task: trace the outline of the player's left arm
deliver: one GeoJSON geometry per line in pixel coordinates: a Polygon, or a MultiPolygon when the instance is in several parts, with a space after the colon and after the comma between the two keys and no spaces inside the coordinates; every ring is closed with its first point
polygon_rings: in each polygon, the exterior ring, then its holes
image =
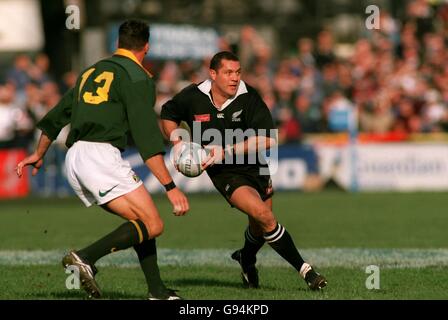
{"type": "Polygon", "coordinates": [[[245,154],[267,150],[275,146],[277,142],[275,128],[271,113],[269,109],[257,92],[253,91],[252,95],[245,114],[245,120],[248,128],[255,130],[255,136],[252,136],[245,140],[230,147],[226,146],[226,148],[231,148],[234,154],[245,154]]]}
{"type": "Polygon", "coordinates": [[[269,137],[261,135],[262,136],[254,136],[250,137],[244,141],[233,145],[226,146],[224,152],[228,152],[231,154],[239,155],[242,154],[253,153],[268,150],[276,145],[276,139],[269,137]]]}
{"type": "Polygon", "coordinates": [[[217,146],[211,145],[204,147],[209,150],[209,154],[202,165],[202,167],[204,170],[208,167],[216,163],[220,163],[226,156],[226,154],[231,155],[241,155],[251,153],[257,153],[268,150],[276,145],[276,140],[277,139],[262,135],[255,135],[257,136],[252,136],[241,142],[232,145],[228,145],[224,148],[217,146]]]}
{"type": "Polygon", "coordinates": [[[273,147],[277,144],[276,133],[271,113],[266,105],[257,92],[253,92],[250,102],[245,110],[245,120],[248,128],[255,130],[255,135],[249,137],[243,141],[232,145],[226,145],[224,149],[214,146],[210,146],[209,157],[204,161],[203,168],[205,169],[210,166],[221,161],[225,158],[226,154],[231,155],[239,155],[251,153],[256,153],[267,150],[273,147]]]}

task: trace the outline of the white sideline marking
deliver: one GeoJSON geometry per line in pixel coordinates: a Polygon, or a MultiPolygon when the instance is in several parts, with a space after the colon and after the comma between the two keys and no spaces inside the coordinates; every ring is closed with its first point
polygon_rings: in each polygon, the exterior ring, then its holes
{"type": "MultiPolygon", "coordinates": [[[[321,248],[317,249],[305,249],[300,251],[305,260],[318,267],[347,267],[352,268],[373,265],[389,268],[419,268],[431,266],[448,266],[448,249],[438,249],[434,248],[424,249],[370,249],[348,248],[321,248]]],[[[158,249],[158,261],[161,266],[171,265],[178,266],[210,265],[232,267],[240,267],[229,257],[233,250],[223,249],[158,249]]],[[[21,250],[0,250],[0,265],[42,265],[59,264],[67,250],[35,250],[31,251],[21,250]]],[[[133,250],[128,249],[105,257],[98,262],[97,266],[137,267],[139,265],[136,255],[133,250]]],[[[264,248],[257,256],[259,266],[288,266],[288,264],[270,248],[264,248]]]]}

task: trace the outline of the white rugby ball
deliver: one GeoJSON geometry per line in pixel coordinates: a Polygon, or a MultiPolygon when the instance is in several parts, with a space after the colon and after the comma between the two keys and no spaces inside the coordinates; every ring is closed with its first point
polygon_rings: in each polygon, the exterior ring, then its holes
{"type": "Polygon", "coordinates": [[[207,154],[204,148],[200,145],[196,143],[192,142],[183,142],[180,151],[178,152],[177,159],[175,159],[175,163],[178,167],[179,171],[184,175],[188,177],[197,177],[203,172],[201,164],[206,158],[207,154]]]}

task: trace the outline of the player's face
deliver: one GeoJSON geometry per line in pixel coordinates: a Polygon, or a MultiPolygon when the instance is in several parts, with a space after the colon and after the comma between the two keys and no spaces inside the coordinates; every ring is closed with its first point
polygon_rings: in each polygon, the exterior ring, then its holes
{"type": "Polygon", "coordinates": [[[211,70],[210,74],[216,88],[220,91],[222,95],[228,98],[233,97],[237,92],[241,77],[241,69],[240,62],[236,61],[222,59],[221,62],[221,67],[217,71],[211,70]]]}

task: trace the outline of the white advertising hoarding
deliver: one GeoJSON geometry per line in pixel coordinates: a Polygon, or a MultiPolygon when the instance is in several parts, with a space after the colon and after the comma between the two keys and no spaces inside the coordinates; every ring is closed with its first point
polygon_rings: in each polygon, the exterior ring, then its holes
{"type": "Polygon", "coordinates": [[[36,0],[0,0],[0,51],[8,52],[25,51],[38,51],[42,49],[44,42],[42,19],[39,2],[36,0]]]}
{"type": "Polygon", "coordinates": [[[200,59],[213,56],[218,50],[218,44],[219,38],[218,34],[213,28],[199,27],[188,25],[153,24],[152,24],[151,26],[150,47],[149,56],[154,58],[175,59],[200,59]]]}
{"type": "Polygon", "coordinates": [[[331,146],[319,146],[317,150],[319,157],[319,170],[321,175],[326,178],[333,177],[336,182],[346,189],[350,189],[354,177],[360,191],[372,190],[377,191],[389,190],[404,191],[433,191],[448,190],[448,144],[373,144],[371,145],[358,145],[353,154],[348,146],[341,147],[331,146]],[[356,170],[352,171],[352,164],[355,164],[356,170]]]}

